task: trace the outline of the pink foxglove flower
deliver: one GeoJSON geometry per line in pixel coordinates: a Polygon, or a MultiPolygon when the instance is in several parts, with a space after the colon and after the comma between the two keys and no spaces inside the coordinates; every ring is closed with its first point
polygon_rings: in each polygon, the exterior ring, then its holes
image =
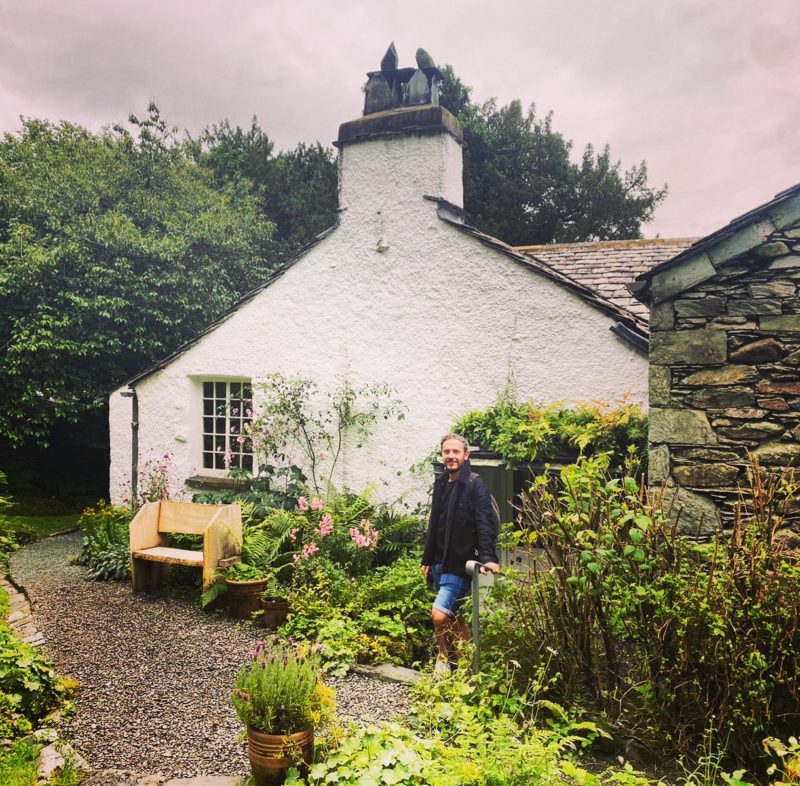
{"type": "Polygon", "coordinates": [[[323,509],[324,503],[318,498],[314,497],[310,503],[310,507],[312,511],[318,511],[323,509]]]}
{"type": "Polygon", "coordinates": [[[309,509],[309,504],[307,499],[303,496],[298,498],[297,505],[298,509],[302,512],[307,512],[309,509]]]}

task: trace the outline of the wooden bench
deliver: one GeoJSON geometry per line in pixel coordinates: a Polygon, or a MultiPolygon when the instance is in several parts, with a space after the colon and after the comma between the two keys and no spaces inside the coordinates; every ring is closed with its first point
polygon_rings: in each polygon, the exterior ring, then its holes
{"type": "Polygon", "coordinates": [[[154,588],[163,581],[171,565],[185,565],[203,568],[203,592],[211,585],[217,567],[227,567],[239,560],[242,537],[241,511],[239,505],[208,505],[167,500],[144,504],[130,524],[130,543],[133,591],[137,592],[154,588]],[[169,533],[203,535],[203,551],[172,548],[167,546],[169,533]]]}

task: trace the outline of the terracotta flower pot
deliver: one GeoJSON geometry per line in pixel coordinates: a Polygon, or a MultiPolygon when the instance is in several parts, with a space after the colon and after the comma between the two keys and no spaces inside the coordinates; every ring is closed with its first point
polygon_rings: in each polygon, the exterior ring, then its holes
{"type": "Polygon", "coordinates": [[[231,616],[237,619],[249,619],[252,614],[261,608],[261,595],[269,579],[265,578],[260,580],[246,581],[235,581],[224,579],[227,586],[226,594],[229,612],[231,616]]]}
{"type": "Polygon", "coordinates": [[[289,607],[288,601],[283,599],[261,599],[261,606],[263,610],[263,623],[265,627],[271,630],[275,630],[281,626],[287,619],[289,607]]]}
{"type": "Polygon", "coordinates": [[[258,731],[248,726],[248,754],[254,779],[256,786],[278,786],[283,783],[289,767],[310,762],[313,754],[314,733],[312,729],[288,735],[273,735],[258,731]]]}

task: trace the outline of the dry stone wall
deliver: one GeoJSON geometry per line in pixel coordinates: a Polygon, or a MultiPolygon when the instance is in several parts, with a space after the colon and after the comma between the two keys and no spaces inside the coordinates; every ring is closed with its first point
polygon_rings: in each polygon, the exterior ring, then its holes
{"type": "Polygon", "coordinates": [[[665,487],[668,504],[674,501],[673,511],[681,510],[679,522],[683,530],[706,532],[733,524],[738,482],[745,482],[750,452],[765,466],[800,465],[800,273],[800,227],[771,232],[755,249],[717,268],[715,274],[693,285],[691,278],[681,286],[680,275],[703,278],[698,266],[690,266],[660,283],[653,281],[650,354],[650,484],[665,487]]]}

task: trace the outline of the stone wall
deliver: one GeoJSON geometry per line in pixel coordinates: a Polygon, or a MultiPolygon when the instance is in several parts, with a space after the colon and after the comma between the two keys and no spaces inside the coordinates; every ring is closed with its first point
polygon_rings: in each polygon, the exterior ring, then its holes
{"type": "Polygon", "coordinates": [[[701,268],[713,262],[713,251],[652,283],[650,363],[650,484],[667,487],[667,501],[682,509],[679,521],[685,530],[707,532],[719,526],[728,527],[733,521],[738,482],[745,481],[749,451],[765,466],[784,466],[800,462],[800,361],[800,228],[769,232],[753,250],[710,269],[715,275],[708,277],[701,268]],[[692,284],[693,276],[703,283],[692,284]]]}

